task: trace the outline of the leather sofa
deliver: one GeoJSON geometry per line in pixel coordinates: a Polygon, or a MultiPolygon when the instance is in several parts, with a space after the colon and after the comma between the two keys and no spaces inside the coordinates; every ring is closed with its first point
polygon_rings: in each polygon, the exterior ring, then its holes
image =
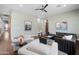
{"type": "Polygon", "coordinates": [[[72,33],[66,33],[56,32],[56,36],[54,38],[55,41],[58,42],[58,49],[61,51],[70,55],[74,55],[75,53],[75,49],[76,45],[77,35],[72,33]],[[70,40],[65,39],[61,38],[65,35],[72,35],[72,39],[70,40]]]}

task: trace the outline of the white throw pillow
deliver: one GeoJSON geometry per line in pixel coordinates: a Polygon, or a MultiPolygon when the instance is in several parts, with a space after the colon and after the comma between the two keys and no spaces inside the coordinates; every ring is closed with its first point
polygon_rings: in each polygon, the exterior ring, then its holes
{"type": "Polygon", "coordinates": [[[71,40],[72,39],[72,35],[66,35],[62,38],[65,39],[71,40]]]}

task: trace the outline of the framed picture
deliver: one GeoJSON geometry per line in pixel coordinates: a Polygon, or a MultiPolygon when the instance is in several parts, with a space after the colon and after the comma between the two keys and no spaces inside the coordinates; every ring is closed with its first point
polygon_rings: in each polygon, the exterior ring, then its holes
{"type": "Polygon", "coordinates": [[[67,24],[68,26],[67,22],[63,21],[64,22],[60,22],[56,23],[56,30],[67,30],[67,24]]]}
{"type": "Polygon", "coordinates": [[[61,30],[67,30],[67,24],[68,26],[67,22],[63,22],[65,21],[61,22],[61,30]]]}
{"type": "Polygon", "coordinates": [[[28,31],[32,29],[32,22],[30,21],[25,21],[25,31],[28,31]]]}
{"type": "Polygon", "coordinates": [[[58,21],[58,23],[56,23],[56,30],[60,30],[61,29],[61,25],[58,21]]]}

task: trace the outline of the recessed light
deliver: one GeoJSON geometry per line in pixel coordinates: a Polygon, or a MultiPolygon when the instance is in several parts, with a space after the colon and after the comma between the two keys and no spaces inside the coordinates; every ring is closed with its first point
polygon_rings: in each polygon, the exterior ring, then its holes
{"type": "Polygon", "coordinates": [[[56,5],[56,7],[66,7],[68,5],[64,4],[60,4],[56,5]]]}
{"type": "Polygon", "coordinates": [[[20,4],[19,3],[19,7],[22,7],[24,5],[20,4]]]}
{"type": "Polygon", "coordinates": [[[66,7],[68,5],[64,4],[63,7],[66,7]]]}
{"type": "Polygon", "coordinates": [[[56,7],[61,7],[61,4],[57,4],[56,7]]]}

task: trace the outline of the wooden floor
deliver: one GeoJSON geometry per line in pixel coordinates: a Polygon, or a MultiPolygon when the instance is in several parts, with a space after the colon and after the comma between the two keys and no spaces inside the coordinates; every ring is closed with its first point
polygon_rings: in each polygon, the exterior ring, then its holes
{"type": "Polygon", "coordinates": [[[0,40],[0,55],[12,55],[13,54],[12,45],[11,47],[11,42],[8,40],[0,40]]]}

